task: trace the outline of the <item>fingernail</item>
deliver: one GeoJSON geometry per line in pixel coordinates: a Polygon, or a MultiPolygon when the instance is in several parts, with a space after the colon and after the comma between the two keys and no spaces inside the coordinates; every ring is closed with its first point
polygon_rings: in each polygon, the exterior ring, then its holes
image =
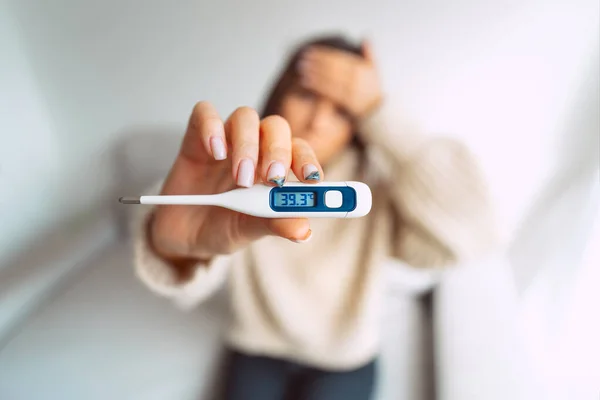
{"type": "Polygon", "coordinates": [[[303,239],[298,239],[292,240],[293,242],[301,244],[301,243],[305,243],[309,241],[312,237],[312,230],[309,229],[307,236],[303,239]]]}
{"type": "Polygon", "coordinates": [[[320,179],[320,173],[317,167],[311,164],[308,164],[303,167],[303,171],[304,179],[306,180],[319,181],[320,179]]]}
{"type": "Polygon", "coordinates": [[[248,159],[244,159],[240,161],[238,169],[237,184],[244,187],[252,187],[254,180],[255,173],[254,169],[254,165],[252,161],[248,159]]]}
{"type": "Polygon", "coordinates": [[[274,183],[279,187],[283,186],[285,179],[286,172],[285,168],[282,163],[278,162],[273,162],[270,166],[268,170],[267,177],[268,181],[274,183]]]}
{"type": "Polygon", "coordinates": [[[308,47],[302,51],[302,58],[306,58],[310,57],[313,53],[313,48],[309,46],[310,47],[308,47]]]}
{"type": "Polygon", "coordinates": [[[300,77],[300,81],[302,85],[310,85],[311,81],[311,76],[306,73],[303,72],[300,77]]]}
{"type": "Polygon", "coordinates": [[[298,66],[297,64],[298,69],[302,72],[306,71],[307,68],[309,63],[307,59],[303,58],[301,58],[298,62],[298,66]]]}
{"type": "Polygon", "coordinates": [[[225,147],[223,139],[220,137],[211,137],[210,140],[210,145],[213,156],[216,160],[222,160],[226,159],[227,156],[225,147]]]}

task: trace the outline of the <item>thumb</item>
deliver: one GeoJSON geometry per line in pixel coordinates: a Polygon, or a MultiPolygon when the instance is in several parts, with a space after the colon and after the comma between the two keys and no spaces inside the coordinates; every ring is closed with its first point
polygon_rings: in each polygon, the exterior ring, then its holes
{"type": "Polygon", "coordinates": [[[296,218],[292,219],[268,219],[266,223],[269,227],[273,235],[279,236],[286,239],[296,242],[300,242],[307,241],[311,235],[310,225],[308,219],[304,218],[296,218]]]}
{"type": "Polygon", "coordinates": [[[361,45],[361,48],[362,54],[366,61],[367,61],[372,64],[375,62],[375,58],[373,48],[371,43],[368,39],[364,39],[361,45]]]}
{"type": "Polygon", "coordinates": [[[240,223],[240,227],[246,239],[252,241],[257,240],[264,236],[278,236],[292,241],[299,242],[305,241],[309,239],[311,235],[310,225],[307,218],[275,219],[261,218],[249,216],[242,216],[240,223]]]}

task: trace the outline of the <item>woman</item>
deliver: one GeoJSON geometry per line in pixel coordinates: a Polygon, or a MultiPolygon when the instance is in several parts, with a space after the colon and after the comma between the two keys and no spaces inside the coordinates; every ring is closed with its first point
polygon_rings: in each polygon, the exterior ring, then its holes
{"type": "Polygon", "coordinates": [[[210,296],[224,281],[228,281],[232,315],[227,337],[231,352],[226,398],[250,400],[306,399],[368,399],[374,387],[377,357],[381,262],[385,257],[393,256],[416,268],[429,269],[444,267],[483,255],[496,243],[487,192],[476,165],[466,148],[453,140],[424,134],[403,118],[401,109],[396,109],[383,97],[370,45],[355,46],[341,37],[327,37],[305,43],[294,53],[269,96],[262,115],[247,107],[237,109],[224,123],[211,104],[203,101],[195,106],[179,153],[165,182],[158,187],[162,195],[216,193],[260,183],[279,186],[292,179],[304,182],[359,180],[371,186],[374,204],[368,217],[352,219],[261,219],[214,207],[163,206],[143,209],[136,248],[136,269],[140,278],[155,292],[191,306],[210,296]]]}

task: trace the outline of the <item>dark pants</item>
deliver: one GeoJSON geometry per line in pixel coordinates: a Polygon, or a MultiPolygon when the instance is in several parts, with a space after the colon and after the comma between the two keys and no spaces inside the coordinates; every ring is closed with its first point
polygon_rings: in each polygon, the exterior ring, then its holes
{"type": "Polygon", "coordinates": [[[301,365],[293,362],[265,357],[247,355],[231,350],[226,372],[225,399],[230,400],[370,400],[375,385],[376,361],[354,370],[338,372],[327,371],[301,365]]]}

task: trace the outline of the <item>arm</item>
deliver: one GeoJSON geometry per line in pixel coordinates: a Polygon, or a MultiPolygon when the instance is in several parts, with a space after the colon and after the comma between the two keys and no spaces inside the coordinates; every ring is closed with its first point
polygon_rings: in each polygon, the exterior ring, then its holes
{"type": "Polygon", "coordinates": [[[313,46],[303,53],[299,68],[304,86],[340,104],[361,123],[359,128],[364,142],[378,153],[374,160],[383,162],[383,166],[388,172],[387,185],[394,212],[397,216],[396,245],[397,256],[413,266],[432,266],[445,265],[480,257],[496,240],[492,215],[486,187],[472,156],[463,145],[449,139],[429,137],[407,120],[398,115],[399,108],[394,109],[390,104],[381,104],[382,92],[372,46],[368,41],[363,41],[361,56],[320,46],[313,46]]]}
{"type": "Polygon", "coordinates": [[[468,261],[481,257],[498,244],[495,221],[486,185],[474,157],[464,145],[451,139],[426,135],[414,123],[403,117],[390,103],[383,103],[360,122],[361,139],[378,155],[373,159],[378,161],[385,177],[392,208],[396,217],[395,256],[415,267],[434,267],[468,261]]]}
{"type": "MultiPolygon", "coordinates": [[[[234,256],[219,256],[207,261],[197,260],[174,260],[161,256],[154,250],[149,232],[154,210],[153,206],[139,205],[134,222],[134,264],[136,275],[150,290],[157,294],[171,299],[182,308],[191,308],[214,294],[224,283],[234,256]]],[[[150,190],[147,194],[159,194],[160,184],[150,190]]]]}

